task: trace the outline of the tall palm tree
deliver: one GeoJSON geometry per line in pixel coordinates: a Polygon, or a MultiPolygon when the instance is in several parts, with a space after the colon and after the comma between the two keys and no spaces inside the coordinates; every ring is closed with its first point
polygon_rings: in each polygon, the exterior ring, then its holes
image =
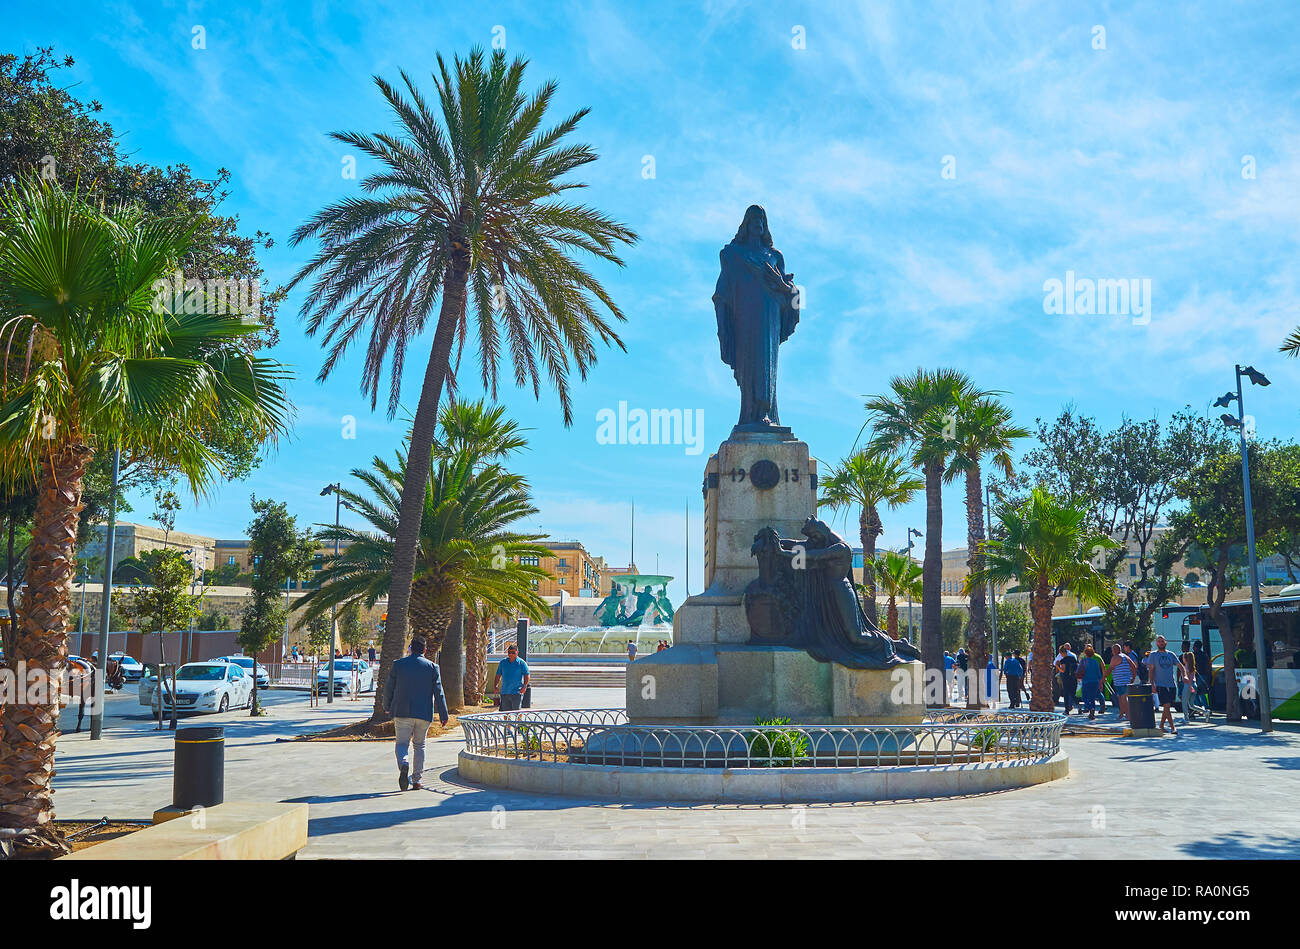
{"type": "Polygon", "coordinates": [[[887,633],[894,639],[899,639],[897,600],[905,595],[912,602],[921,596],[921,585],[922,567],[905,554],[892,551],[887,551],[876,559],[875,569],[879,584],[879,588],[888,599],[887,610],[887,633]]]}
{"type": "Polygon", "coordinates": [[[565,177],[598,157],[591,147],[567,139],[588,110],[582,109],[543,128],[557,85],[548,81],[529,98],[522,89],[526,60],[509,61],[500,49],[488,59],[478,47],[449,66],[438,56],[436,109],[403,71],[406,95],[377,76],[374,80],[397,118],[397,131],[372,134],[339,131],[332,136],[376,161],[380,167],[362,182],[363,196],[346,198],[324,209],[292,234],[293,244],[318,237],[322,247],[290,284],[313,279],[303,310],[309,335],[321,332],[329,351],[319,376],[324,379],[358,337],[369,334],[361,386],[375,405],[388,365],[390,418],[397,409],[405,355],[438,312],[414,421],[394,543],[393,577],[383,655],[400,655],[405,643],[427,480],[442,388],[456,386],[453,358],[473,332],[480,354],[479,376],[495,398],[503,349],[509,352],[515,383],[539,393],[543,377],[557,390],[566,426],[573,422],[568,380],[571,369],[584,378],[597,357],[597,343],[624,347],[602,307],[618,322],[625,318],[599,280],[577,258],[578,251],[621,267],[620,250],[637,239],[632,230],[590,207],[564,200],[564,193],[582,185],[565,177]]]}
{"type": "MultiPolygon", "coordinates": [[[[985,540],[983,490],[981,464],[987,455],[995,469],[1009,479],[1013,470],[1011,446],[1015,439],[1028,437],[1032,432],[1013,423],[1011,410],[996,398],[963,395],[956,414],[955,439],[945,475],[945,482],[964,475],[966,495],[968,567],[971,572],[978,572],[984,564],[980,545],[985,540]]],[[[986,586],[977,583],[969,588],[969,618],[968,635],[971,667],[981,675],[988,659],[986,586]]],[[[967,689],[968,707],[980,707],[979,689],[967,689]]]]}
{"type": "MultiPolygon", "coordinates": [[[[288,375],[277,362],[249,355],[244,340],[259,328],[234,315],[206,315],[206,302],[193,292],[171,297],[171,276],[197,230],[192,221],[145,219],[134,209],[100,212],[53,185],[28,180],[9,187],[0,198],[0,349],[0,483],[11,486],[34,477],[38,492],[25,575],[27,590],[11,608],[18,615],[6,659],[62,682],[84,474],[96,452],[120,448],[124,460],[180,472],[198,495],[219,475],[217,459],[203,437],[223,425],[243,425],[260,438],[273,438],[285,430],[290,410],[282,385],[288,375]]],[[[57,705],[6,704],[0,712],[0,826],[27,829],[46,827],[54,814],[50,788],[57,733],[57,705]]]]}
{"type": "Polygon", "coordinates": [[[1107,535],[1088,529],[1086,512],[1082,508],[1064,504],[1042,488],[1035,488],[1030,496],[1015,506],[1005,505],[999,513],[1003,536],[983,542],[985,565],[967,576],[966,589],[991,583],[1002,584],[1015,580],[1030,589],[1030,605],[1034,628],[1031,656],[1032,695],[1030,708],[1035,711],[1053,711],[1054,705],[1052,682],[1055,652],[1050,628],[1055,598],[1066,590],[1106,607],[1114,600],[1114,580],[1092,563],[1096,551],[1117,546],[1107,535]]]}
{"type": "Polygon", "coordinates": [[[915,493],[924,487],[924,480],[911,473],[901,457],[862,450],[845,458],[830,470],[822,491],[821,503],[833,508],[855,505],[859,507],[860,537],[863,549],[863,585],[865,593],[864,609],[872,623],[877,623],[876,584],[874,573],[876,557],[876,540],[884,532],[878,509],[883,504],[892,509],[910,501],[915,493]]]}
{"type": "MultiPolygon", "coordinates": [[[[921,649],[927,669],[943,669],[943,643],[941,622],[942,570],[942,521],[941,488],[948,457],[954,445],[957,408],[963,398],[978,393],[968,375],[954,369],[918,370],[911,374],[890,379],[890,394],[872,397],[865,405],[874,429],[871,449],[882,454],[905,450],[913,467],[920,469],[924,476],[927,511],[923,568],[921,649]]],[[[943,700],[946,704],[947,683],[945,679],[943,700]]]]}
{"type": "MultiPolygon", "coordinates": [[[[549,551],[533,542],[542,536],[515,532],[509,526],[536,513],[525,480],[495,464],[479,466],[465,453],[439,457],[431,470],[425,500],[411,608],[411,633],[425,640],[431,658],[441,649],[459,601],[465,597],[489,604],[494,611],[520,612],[538,621],[550,612],[535,591],[533,581],[548,576],[543,568],[520,563],[521,558],[548,556],[549,551]]],[[[400,454],[394,466],[376,457],[370,470],[355,469],[350,473],[368,490],[341,489],[340,498],[370,524],[367,529],[322,524],[319,535],[324,543],[337,539],[347,547],[335,558],[330,557],[318,575],[320,586],[297,601],[306,622],[338,605],[358,600],[369,607],[392,589],[397,528],[406,461],[400,454]]],[[[382,694],[377,697],[373,721],[383,717],[382,694]]],[[[380,689],[391,664],[391,659],[381,662],[380,689]]]]}

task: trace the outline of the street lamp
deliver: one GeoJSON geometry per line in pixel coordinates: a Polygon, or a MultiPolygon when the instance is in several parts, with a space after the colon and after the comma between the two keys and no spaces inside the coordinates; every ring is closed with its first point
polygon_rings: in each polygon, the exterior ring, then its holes
{"type": "MultiPolygon", "coordinates": [[[[997,603],[995,586],[991,581],[988,586],[990,626],[992,640],[990,654],[994,662],[995,668],[1000,668],[998,661],[997,626],[997,603]]],[[[992,541],[992,521],[991,492],[996,480],[991,478],[985,484],[985,504],[987,520],[987,528],[986,541],[992,541]]],[[[992,696],[995,707],[998,696],[992,696]]]]}
{"type": "Polygon", "coordinates": [[[1260,707],[1261,730],[1266,733],[1272,732],[1271,701],[1267,672],[1267,662],[1261,609],[1248,458],[1245,427],[1242,376],[1248,377],[1253,385],[1267,386],[1271,383],[1262,373],[1252,367],[1235,365],[1236,392],[1229,391],[1215,401],[1215,407],[1226,407],[1235,399],[1237,406],[1236,417],[1226,412],[1220,417],[1225,425],[1237,429],[1241,456],[1248,555],[1251,586],[1252,613],[1257,667],[1256,689],[1260,707]]]}
{"type": "MultiPolygon", "coordinates": [[[[910,565],[912,558],[911,552],[913,548],[913,537],[923,537],[922,532],[912,528],[908,528],[907,556],[910,565]]],[[[913,631],[912,614],[913,598],[909,592],[908,599],[908,640],[912,641],[913,631]]]]}
{"type": "MultiPolygon", "coordinates": [[[[334,640],[337,633],[337,605],[331,605],[331,637],[328,653],[327,704],[332,704],[334,695],[335,653],[334,640]]],[[[337,559],[339,552],[338,530],[340,522],[341,498],[341,483],[334,483],[328,485],[320,491],[320,496],[324,497],[333,492],[336,499],[336,508],[334,554],[337,559]]]]}

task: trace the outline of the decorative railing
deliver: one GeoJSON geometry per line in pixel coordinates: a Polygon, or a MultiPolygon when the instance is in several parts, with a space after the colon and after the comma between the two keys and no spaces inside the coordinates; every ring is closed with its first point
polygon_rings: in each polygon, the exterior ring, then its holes
{"type": "Polygon", "coordinates": [[[1056,712],[931,710],[925,723],[913,725],[630,725],[624,708],[528,710],[461,715],[467,752],[482,755],[561,763],[630,766],[752,768],[795,767],[931,766],[1045,759],[1057,754],[1065,716],[1056,712]]]}

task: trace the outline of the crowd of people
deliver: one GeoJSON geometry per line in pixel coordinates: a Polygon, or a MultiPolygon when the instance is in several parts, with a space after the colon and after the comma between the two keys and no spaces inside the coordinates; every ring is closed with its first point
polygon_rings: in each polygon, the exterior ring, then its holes
{"type": "MultiPolygon", "coordinates": [[[[1053,702],[1060,702],[1067,716],[1074,710],[1094,721],[1098,712],[1105,712],[1108,700],[1123,720],[1131,720],[1128,689],[1135,682],[1151,686],[1154,708],[1160,711],[1160,730],[1178,734],[1173,715],[1174,705],[1181,705],[1185,722],[1209,717],[1211,669],[1210,659],[1200,641],[1184,642],[1181,653],[1172,652],[1165,637],[1157,635],[1154,648],[1140,655],[1131,640],[1111,644],[1108,654],[1099,653],[1090,641],[1077,653],[1075,643],[1062,643],[1056,653],[1052,686],[1053,702]]],[[[1002,660],[1001,673],[1010,708],[1020,708],[1031,687],[1031,661],[1016,650],[1002,660]]],[[[945,654],[945,664],[958,685],[953,695],[960,699],[965,675],[956,675],[956,670],[967,670],[969,663],[962,649],[955,655],[945,654]]]]}

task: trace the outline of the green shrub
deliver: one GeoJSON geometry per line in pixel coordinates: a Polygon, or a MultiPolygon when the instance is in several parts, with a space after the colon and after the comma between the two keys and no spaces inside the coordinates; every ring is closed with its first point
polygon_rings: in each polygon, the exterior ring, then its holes
{"type": "Polygon", "coordinates": [[[982,752],[990,750],[996,746],[1000,738],[1000,730],[991,726],[987,726],[976,729],[972,735],[971,743],[974,748],[982,752]]]}
{"type": "MultiPolygon", "coordinates": [[[[748,741],[751,758],[766,759],[769,767],[787,767],[797,763],[799,759],[806,759],[808,755],[808,746],[807,737],[802,733],[794,729],[787,731],[765,732],[753,732],[748,734],[748,741]]],[[[767,720],[759,718],[754,723],[759,726],[783,726],[793,724],[789,718],[778,718],[767,720]]]]}

